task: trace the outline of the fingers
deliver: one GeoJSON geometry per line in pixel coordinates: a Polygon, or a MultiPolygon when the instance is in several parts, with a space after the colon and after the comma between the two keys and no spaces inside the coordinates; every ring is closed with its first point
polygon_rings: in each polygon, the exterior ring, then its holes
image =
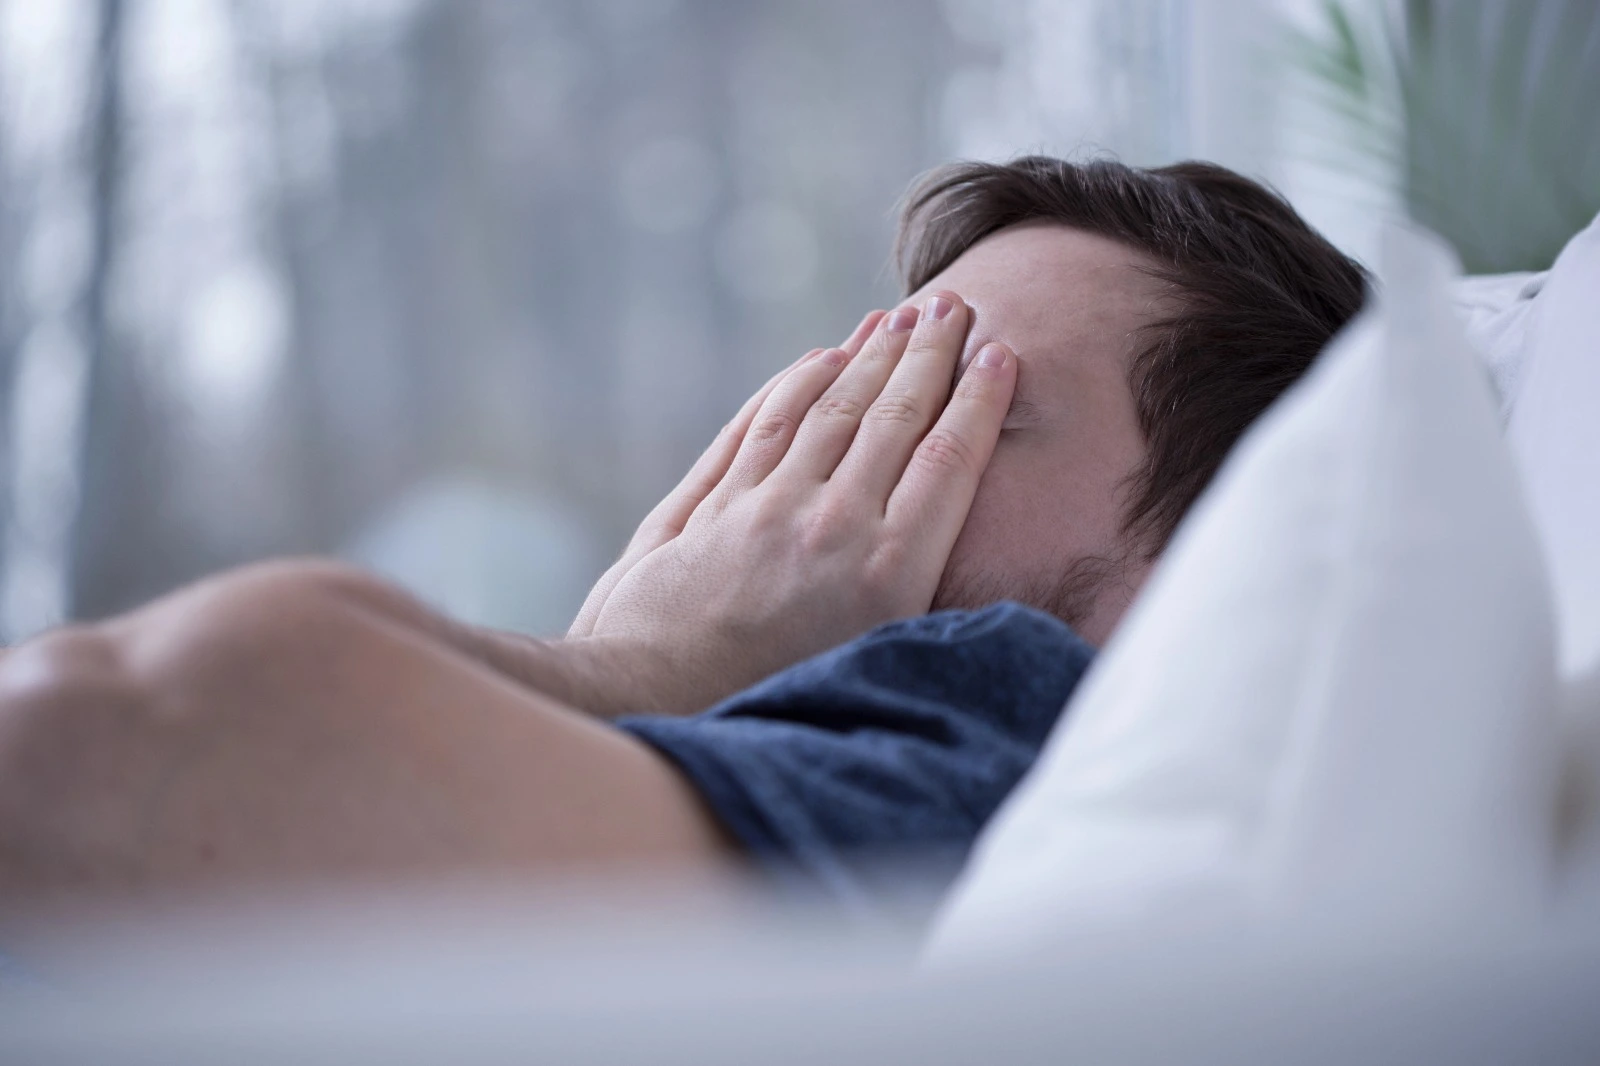
{"type": "Polygon", "coordinates": [[[590,634],[610,592],[635,563],[657,547],[680,534],[696,508],[724,477],[750,424],[761,405],[782,380],[797,367],[824,350],[814,349],[774,376],[744,404],[732,420],[726,424],[680,482],[644,519],[620,558],[602,576],[591,590],[567,634],[569,638],[584,637],[590,634]]]}
{"type": "MultiPolygon", "coordinates": [[[[639,532],[644,533],[646,525],[658,536],[656,544],[680,533],[695,508],[725,476],[758,410],[781,380],[801,364],[822,353],[825,349],[814,349],[776,375],[747,401],[733,419],[725,426],[672,493],[653,510],[639,532]]],[[[840,348],[851,358],[856,356],[887,312],[875,309],[867,314],[840,348]]]]}
{"type": "Polygon", "coordinates": [[[822,353],[825,349],[814,349],[772,378],[744,404],[734,418],[725,426],[672,493],[652,513],[649,519],[655,519],[660,511],[662,521],[649,524],[666,526],[672,536],[680,532],[696,505],[710,493],[727,473],[758,411],[779,384],[798,367],[822,353]]]}
{"type": "Polygon", "coordinates": [[[963,374],[941,416],[914,451],[900,481],[889,497],[885,523],[892,530],[923,544],[942,568],[966,519],[982,473],[990,460],[1016,386],[1017,358],[1002,344],[986,344],[963,374]]]}
{"type": "Polygon", "coordinates": [[[849,449],[867,409],[877,399],[904,353],[919,315],[915,308],[902,307],[888,314],[840,376],[805,414],[792,448],[783,461],[785,470],[798,477],[819,481],[829,479],[849,449]]]}
{"type": "Polygon", "coordinates": [[[883,310],[874,310],[867,315],[841,347],[852,359],[859,354],[866,342],[877,328],[879,324],[888,313],[883,310]]]}
{"type": "Polygon", "coordinates": [[[762,404],[753,419],[727,473],[714,492],[723,495],[751,488],[761,483],[787,455],[803,420],[844,369],[854,363],[843,349],[827,350],[799,365],[782,380],[762,404]]]}
{"type": "Polygon", "coordinates": [[[900,481],[913,452],[945,406],[971,320],[969,307],[957,296],[947,290],[928,297],[905,351],[882,391],[866,411],[856,435],[832,479],[882,506],[900,481]]]}
{"type": "MultiPolygon", "coordinates": [[[[800,365],[823,353],[825,349],[814,349],[769,379],[722,429],[675,488],[646,516],[622,555],[595,584],[568,632],[569,637],[589,636],[611,590],[641,557],[680,534],[699,504],[715,489],[727,474],[758,411],[781,382],[800,365]]],[[[868,313],[840,348],[847,360],[858,354],[887,312],[876,310],[868,313]]]]}

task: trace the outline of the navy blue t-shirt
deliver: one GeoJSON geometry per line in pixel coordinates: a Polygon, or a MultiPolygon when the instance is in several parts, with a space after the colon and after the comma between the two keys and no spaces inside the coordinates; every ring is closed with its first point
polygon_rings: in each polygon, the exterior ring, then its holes
{"type": "Polygon", "coordinates": [[[873,908],[880,899],[884,873],[913,862],[923,887],[941,887],[954,877],[981,828],[1030,766],[1093,655],[1093,649],[1053,616],[1010,602],[976,611],[945,611],[888,624],[777,674],[694,717],[634,716],[615,723],[660,751],[683,771],[727,831],[765,867],[794,885],[796,879],[842,905],[873,908]]]}

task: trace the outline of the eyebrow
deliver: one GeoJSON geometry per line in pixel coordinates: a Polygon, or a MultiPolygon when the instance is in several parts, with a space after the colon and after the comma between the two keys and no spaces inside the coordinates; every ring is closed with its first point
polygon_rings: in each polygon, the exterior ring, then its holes
{"type": "MultiPolygon", "coordinates": [[[[1018,392],[1014,393],[1005,416],[1005,421],[1021,421],[1025,423],[1037,423],[1042,421],[1045,413],[1041,405],[1025,398],[1019,382],[1018,392]]],[[[952,389],[970,364],[972,356],[966,355],[959,361],[952,383],[952,389]]]]}
{"type": "Polygon", "coordinates": [[[1019,396],[1013,397],[1006,413],[1005,422],[1019,420],[1028,423],[1035,423],[1041,421],[1044,413],[1040,405],[1019,396]]]}

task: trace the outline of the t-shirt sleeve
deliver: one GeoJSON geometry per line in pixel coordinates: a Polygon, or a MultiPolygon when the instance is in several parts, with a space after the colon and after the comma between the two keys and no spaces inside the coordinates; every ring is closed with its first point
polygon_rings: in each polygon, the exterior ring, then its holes
{"type": "Polygon", "coordinates": [[[947,611],[891,623],[774,676],[693,717],[641,716],[618,720],[618,726],[652,745],[682,770],[729,832],[763,865],[792,883],[797,878],[840,903],[872,906],[885,870],[914,868],[925,883],[953,878],[981,828],[1029,767],[1094,653],[1092,648],[1054,617],[1011,602],[978,611],[947,611]]]}

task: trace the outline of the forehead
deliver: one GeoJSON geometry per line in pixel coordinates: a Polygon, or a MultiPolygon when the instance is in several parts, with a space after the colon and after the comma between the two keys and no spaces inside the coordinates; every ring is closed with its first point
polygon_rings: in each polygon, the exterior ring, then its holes
{"type": "Polygon", "coordinates": [[[1044,371],[1098,369],[1123,374],[1135,349],[1138,329],[1156,314],[1161,285],[1139,269],[1154,264],[1137,251],[1110,239],[1055,224],[1029,223],[998,231],[975,244],[905,301],[919,306],[932,292],[947,288],[961,296],[973,309],[973,322],[962,357],[962,366],[989,340],[1004,341],[1017,355],[1023,375],[1019,391],[1030,377],[1036,387],[1044,371]]]}

